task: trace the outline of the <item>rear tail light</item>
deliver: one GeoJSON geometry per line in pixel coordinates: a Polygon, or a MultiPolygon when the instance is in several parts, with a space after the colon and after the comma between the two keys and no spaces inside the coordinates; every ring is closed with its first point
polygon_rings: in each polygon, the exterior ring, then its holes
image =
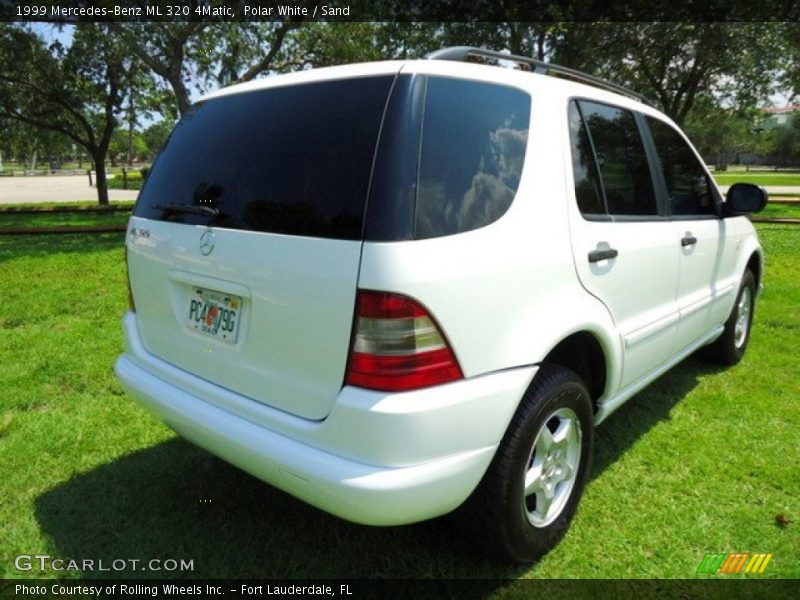
{"type": "Polygon", "coordinates": [[[424,307],[412,299],[396,294],[371,291],[359,291],[357,296],[356,323],[346,379],[347,384],[365,388],[388,391],[401,391],[421,388],[461,379],[463,375],[451,348],[433,318],[424,307]]]}
{"type": "Polygon", "coordinates": [[[131,288],[129,268],[128,257],[128,249],[126,244],[125,249],[125,258],[126,278],[128,294],[129,308],[131,311],[135,312],[136,309],[132,293],[132,288],[131,288]]]}

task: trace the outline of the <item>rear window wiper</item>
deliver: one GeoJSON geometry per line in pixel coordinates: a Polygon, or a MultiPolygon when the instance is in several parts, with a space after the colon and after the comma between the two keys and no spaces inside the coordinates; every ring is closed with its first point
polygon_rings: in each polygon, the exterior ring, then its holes
{"type": "Polygon", "coordinates": [[[193,214],[216,217],[220,215],[219,209],[207,206],[192,205],[186,204],[152,204],[151,208],[167,212],[193,214]]]}

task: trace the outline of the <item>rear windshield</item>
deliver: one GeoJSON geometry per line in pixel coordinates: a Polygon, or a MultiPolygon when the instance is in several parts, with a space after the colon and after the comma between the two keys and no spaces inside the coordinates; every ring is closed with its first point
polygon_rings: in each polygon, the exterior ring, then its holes
{"type": "Polygon", "coordinates": [[[198,103],[181,119],[156,162],[136,204],[135,215],[141,217],[246,230],[352,240],[361,238],[370,174],[382,116],[394,76],[381,76],[319,82],[236,94],[198,103]]]}

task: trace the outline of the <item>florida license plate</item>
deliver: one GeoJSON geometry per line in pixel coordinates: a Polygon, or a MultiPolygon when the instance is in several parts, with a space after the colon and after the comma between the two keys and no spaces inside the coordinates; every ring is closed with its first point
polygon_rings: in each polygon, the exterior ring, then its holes
{"type": "Polygon", "coordinates": [[[237,339],[242,302],[240,297],[201,288],[194,288],[190,296],[188,306],[188,327],[192,330],[225,343],[234,344],[237,339]]]}

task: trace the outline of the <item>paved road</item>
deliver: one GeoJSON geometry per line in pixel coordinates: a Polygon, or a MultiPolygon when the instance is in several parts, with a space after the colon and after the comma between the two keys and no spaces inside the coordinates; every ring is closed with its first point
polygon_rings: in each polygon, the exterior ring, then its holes
{"type": "MultiPolygon", "coordinates": [[[[87,175],[64,176],[58,175],[50,176],[30,176],[0,177],[0,204],[9,204],[25,202],[45,202],[98,200],[96,188],[89,186],[87,175]]],[[[135,200],[138,193],[136,190],[109,190],[109,196],[111,200],[135,200]]]]}

